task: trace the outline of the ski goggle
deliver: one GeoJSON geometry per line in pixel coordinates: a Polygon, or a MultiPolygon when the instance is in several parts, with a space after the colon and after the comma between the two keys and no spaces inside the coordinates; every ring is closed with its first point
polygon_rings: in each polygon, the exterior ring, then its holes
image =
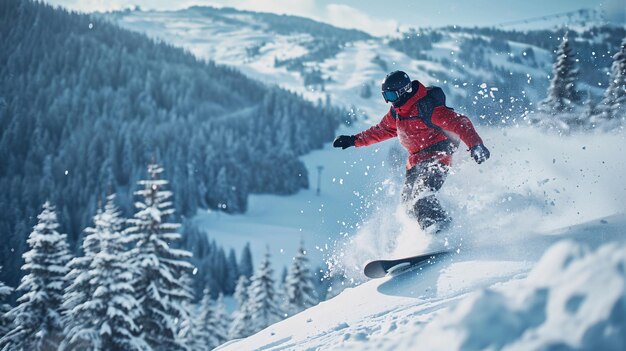
{"type": "Polygon", "coordinates": [[[386,90],[382,91],[382,95],[385,100],[385,102],[394,102],[398,100],[401,96],[408,92],[411,92],[412,88],[412,84],[410,83],[404,87],[399,89],[400,90],[394,91],[386,90]]]}
{"type": "Polygon", "coordinates": [[[382,94],[385,100],[385,102],[394,102],[398,100],[399,98],[399,96],[398,92],[394,91],[383,91],[382,94]]]}

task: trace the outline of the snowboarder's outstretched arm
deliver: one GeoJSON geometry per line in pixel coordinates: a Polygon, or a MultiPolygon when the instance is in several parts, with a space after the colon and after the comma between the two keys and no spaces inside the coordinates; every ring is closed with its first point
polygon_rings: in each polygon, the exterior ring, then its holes
{"type": "Polygon", "coordinates": [[[474,128],[472,123],[469,118],[454,111],[444,105],[434,108],[432,119],[432,123],[447,131],[456,134],[469,148],[471,157],[479,164],[487,160],[490,156],[490,152],[484,145],[482,140],[474,128]]]}
{"type": "Polygon", "coordinates": [[[340,147],[344,149],[353,146],[359,147],[374,144],[397,136],[396,120],[389,111],[378,124],[362,132],[352,136],[342,135],[336,138],[333,144],[334,147],[340,147]]]}

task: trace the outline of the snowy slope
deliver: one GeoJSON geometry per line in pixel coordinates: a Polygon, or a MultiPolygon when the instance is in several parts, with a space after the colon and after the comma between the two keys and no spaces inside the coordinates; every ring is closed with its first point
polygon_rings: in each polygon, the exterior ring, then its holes
{"type": "MultiPolygon", "coordinates": [[[[576,135],[565,138],[547,134],[531,129],[520,128],[507,130],[482,130],[493,152],[492,160],[479,167],[459,153],[455,170],[442,190],[443,201],[453,209],[456,217],[458,253],[420,272],[411,272],[398,277],[365,282],[357,287],[347,289],[334,298],[264,330],[249,338],[227,344],[220,350],[291,350],[295,349],[354,350],[413,350],[417,344],[431,350],[459,350],[509,347],[513,350],[541,349],[550,345],[585,345],[586,349],[621,349],[625,344],[623,338],[624,322],[621,318],[626,294],[626,272],[623,268],[626,260],[626,201],[626,184],[620,179],[626,170],[623,154],[626,144],[623,135],[576,135]]],[[[356,281],[363,280],[360,270],[368,259],[409,253],[417,245],[426,245],[428,238],[416,231],[398,210],[397,199],[398,181],[392,181],[384,191],[386,195],[376,200],[372,211],[354,235],[338,241],[330,262],[348,270],[347,275],[356,281]]],[[[365,161],[358,161],[352,169],[362,170],[372,162],[367,158],[376,154],[375,150],[357,149],[355,153],[366,153],[365,161]]],[[[385,179],[373,177],[371,182],[384,188],[385,179]]]]}
{"type": "MultiPolygon", "coordinates": [[[[443,39],[434,43],[432,48],[421,51],[426,59],[414,59],[390,46],[387,38],[373,38],[348,41],[337,55],[303,62],[306,69],[318,69],[324,78],[329,80],[322,91],[319,87],[305,86],[305,77],[299,72],[275,65],[275,60],[303,57],[310,52],[309,45],[330,40],[336,40],[339,35],[304,33],[295,28],[292,33],[274,32],[264,23],[261,14],[247,12],[223,13],[217,9],[194,8],[175,12],[159,11],[129,11],[106,15],[110,19],[128,29],[141,32],[151,37],[185,48],[199,57],[236,67],[250,77],[297,92],[314,101],[330,96],[333,104],[349,107],[353,106],[370,117],[378,114],[374,106],[381,106],[377,93],[379,82],[389,72],[395,69],[406,70],[426,84],[445,86],[452,103],[465,105],[481,90],[473,83],[492,82],[498,78],[491,69],[468,68],[469,63],[459,58],[460,46],[463,40],[476,35],[440,29],[443,39]],[[370,85],[374,93],[372,97],[364,99],[358,95],[363,85],[370,85]],[[384,66],[371,60],[377,55],[384,66]]],[[[552,63],[552,53],[532,45],[510,42],[511,55],[488,50],[484,53],[491,65],[499,67],[531,77],[524,93],[530,98],[543,97],[548,81],[545,77],[549,74],[552,63]],[[536,60],[532,66],[510,61],[513,56],[522,56],[530,47],[534,52],[536,60]]]]}
{"type": "MultiPolygon", "coordinates": [[[[459,253],[418,275],[366,282],[357,287],[344,290],[340,295],[244,340],[225,347],[224,350],[367,349],[410,350],[418,339],[420,344],[434,345],[429,350],[467,349],[463,334],[492,330],[485,326],[502,315],[507,323],[506,343],[520,342],[514,328],[536,328],[537,339],[529,336],[528,342],[544,342],[566,317],[556,315],[539,328],[531,321],[564,300],[572,309],[580,304],[579,292],[589,284],[571,277],[582,273],[589,278],[597,277],[596,263],[581,263],[582,267],[565,277],[576,284],[570,287],[557,278],[564,274],[556,263],[564,254],[558,246],[544,255],[544,252],[556,242],[567,239],[594,250],[603,243],[621,243],[626,238],[626,184],[620,178],[626,171],[624,135],[576,135],[566,138],[545,134],[533,129],[481,130],[493,152],[492,160],[479,167],[460,152],[455,170],[442,190],[443,203],[454,210],[457,228],[454,230],[462,237],[459,253]],[[556,302],[537,306],[532,297],[544,289],[526,276],[545,276],[544,281],[555,281],[553,288],[558,294],[556,302]],[[421,331],[436,320],[437,338],[421,331]],[[454,340],[458,344],[446,345],[437,344],[438,340],[454,340]],[[496,306],[483,316],[484,304],[496,306]],[[446,335],[447,325],[460,332],[446,335]],[[538,258],[544,257],[536,268],[538,258]]],[[[344,238],[340,234],[327,257],[338,272],[347,269],[346,276],[357,282],[363,281],[361,270],[367,259],[412,253],[429,239],[417,230],[398,208],[397,193],[400,181],[387,173],[390,169],[377,169],[368,175],[369,182],[359,181],[367,168],[383,161],[382,156],[394,142],[381,144],[381,149],[322,150],[304,159],[312,171],[320,159],[328,170],[351,173],[341,177],[343,184],[332,183],[331,173],[322,188],[330,186],[333,194],[347,196],[358,183],[366,194],[363,203],[369,203],[369,208],[361,208],[354,195],[338,202],[327,201],[324,191],[318,201],[335,207],[319,216],[300,216],[304,224],[305,218],[317,218],[324,234],[333,230],[351,234],[344,238]],[[335,227],[341,213],[365,213],[353,231],[335,227]],[[336,154],[346,155],[350,160],[346,165],[336,154]],[[355,203],[350,211],[342,211],[346,203],[355,203]]],[[[285,203],[271,210],[276,197],[254,198],[255,210],[263,209],[266,221],[281,222],[281,210],[317,198],[306,191],[289,198],[278,198],[285,203]]],[[[603,254],[591,256],[590,261],[600,260],[598,266],[604,269],[614,261],[602,261],[603,257],[625,258],[624,249],[604,248],[603,254]]],[[[624,272],[613,271],[594,284],[622,284],[624,272]]],[[[613,295],[598,299],[602,306],[591,305],[583,310],[618,308],[613,295]]],[[[589,328],[607,315],[599,313],[596,318],[570,328],[589,328]]],[[[474,337],[481,341],[492,334],[474,337]]],[[[319,237],[320,243],[329,243],[327,238],[319,237]]],[[[556,335],[584,335],[580,329],[577,333],[556,335]]],[[[565,252],[580,250],[575,246],[565,252]]],[[[312,201],[311,210],[318,206],[312,201]]],[[[243,215],[238,220],[247,221],[243,215]]]]}
{"type": "Polygon", "coordinates": [[[358,287],[347,289],[338,296],[277,324],[271,326],[251,337],[224,345],[218,350],[412,350],[417,348],[431,350],[459,350],[498,349],[523,350],[562,346],[609,350],[619,350],[626,346],[624,311],[626,299],[626,246],[625,239],[626,215],[622,214],[544,233],[537,233],[520,245],[488,247],[472,251],[462,251],[420,271],[408,272],[396,277],[370,281],[358,287]],[[548,246],[548,251],[535,263],[548,246]]]}
{"type": "MultiPolygon", "coordinates": [[[[565,138],[528,128],[518,128],[503,130],[478,128],[492,154],[491,160],[479,166],[475,164],[463,149],[457,152],[453,170],[440,192],[440,198],[455,219],[455,226],[448,238],[450,242],[466,247],[489,245],[507,245],[525,240],[529,233],[550,231],[626,211],[626,184],[620,179],[626,170],[626,162],[621,155],[626,148],[625,135],[577,135],[565,138]]],[[[339,254],[332,257],[330,263],[335,263],[342,269],[347,269],[349,278],[359,279],[362,262],[373,258],[401,256],[414,253],[416,249],[439,243],[429,243],[429,237],[418,231],[399,205],[400,178],[392,178],[382,195],[372,195],[368,200],[377,208],[357,233],[337,242],[339,254]]],[[[382,186],[386,178],[382,177],[371,181],[382,186]]],[[[358,149],[354,151],[368,153],[368,149],[358,149]]]]}

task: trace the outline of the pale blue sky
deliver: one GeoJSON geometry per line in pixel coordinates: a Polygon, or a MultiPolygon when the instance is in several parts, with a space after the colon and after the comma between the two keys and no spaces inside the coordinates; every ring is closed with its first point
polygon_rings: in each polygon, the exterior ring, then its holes
{"type": "Polygon", "coordinates": [[[47,2],[83,11],[106,10],[126,8],[138,5],[145,9],[181,9],[195,4],[200,5],[228,6],[243,9],[281,13],[294,14],[309,17],[343,27],[364,29],[374,34],[384,34],[392,32],[398,25],[416,27],[430,26],[434,27],[450,25],[471,26],[489,26],[506,22],[560,13],[586,8],[602,10],[611,22],[624,24],[626,20],[626,0],[445,0],[328,0],[142,0],[47,0],[47,2]]]}

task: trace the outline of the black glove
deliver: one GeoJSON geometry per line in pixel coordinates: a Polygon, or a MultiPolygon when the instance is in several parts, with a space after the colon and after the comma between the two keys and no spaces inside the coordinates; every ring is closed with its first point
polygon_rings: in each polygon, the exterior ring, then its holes
{"type": "Polygon", "coordinates": [[[349,135],[340,135],[335,139],[333,143],[333,147],[345,149],[349,147],[355,146],[355,142],[356,138],[354,135],[347,136],[349,135]]]}
{"type": "Polygon", "coordinates": [[[470,150],[471,157],[479,164],[480,164],[485,161],[490,157],[490,153],[488,149],[482,144],[478,144],[478,145],[473,146],[470,150]]]}

